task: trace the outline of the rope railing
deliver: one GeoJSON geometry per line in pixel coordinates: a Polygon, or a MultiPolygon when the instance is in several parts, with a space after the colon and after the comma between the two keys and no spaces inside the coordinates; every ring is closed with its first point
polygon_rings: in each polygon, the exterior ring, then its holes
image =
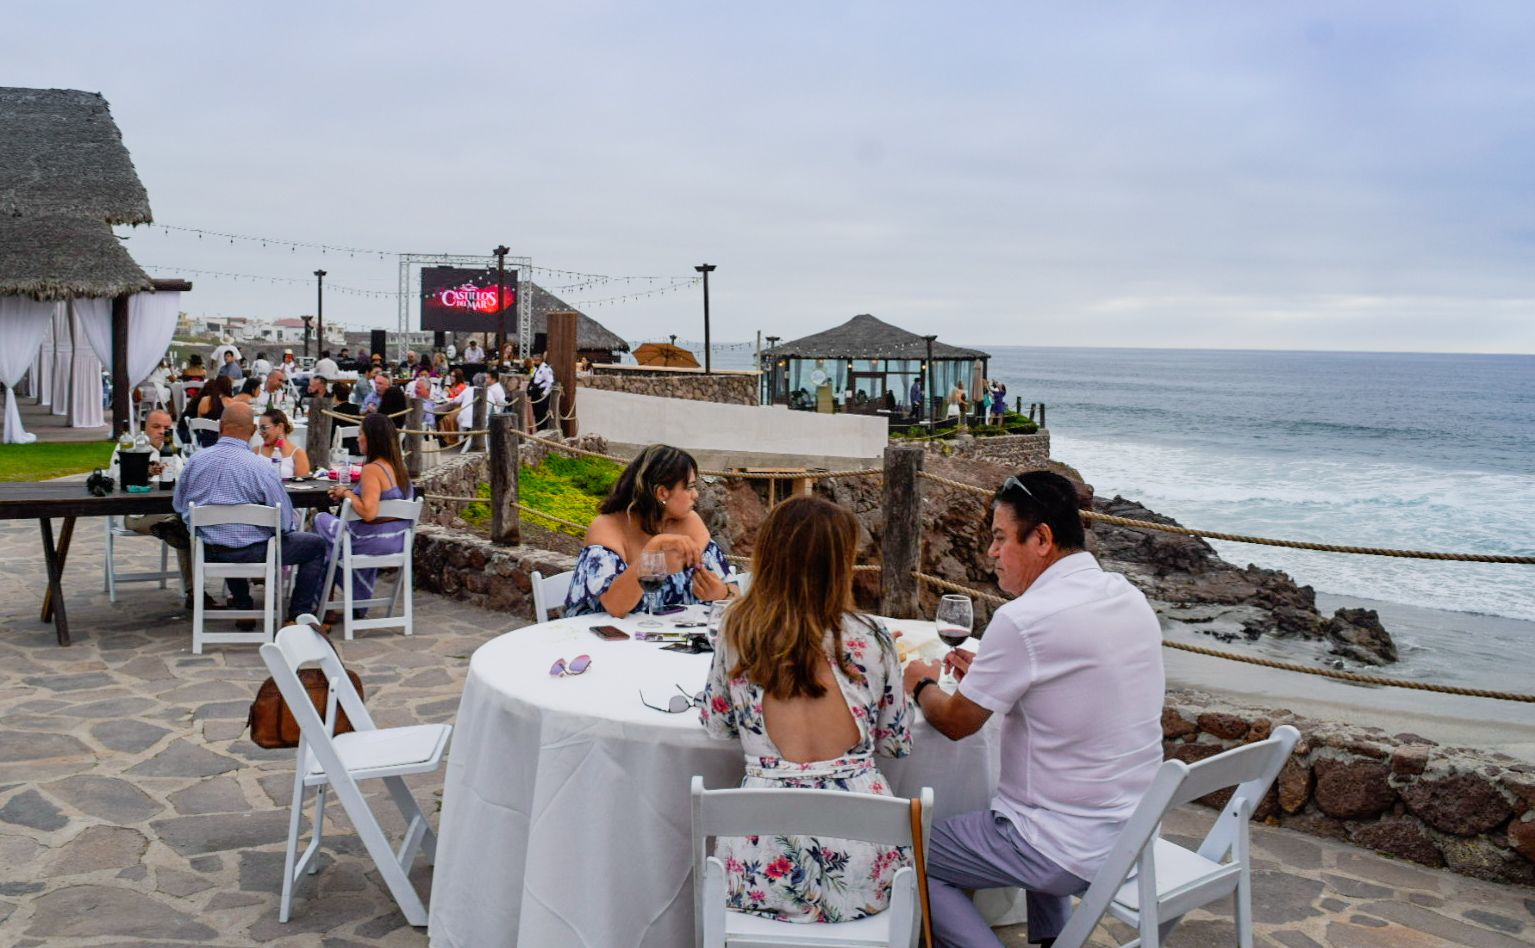
{"type": "MultiPolygon", "coordinates": [[[[1535,556],[1442,552],[1331,544],[1270,538],[1223,532],[1201,530],[1168,524],[1126,518],[1090,511],[1080,511],[1084,519],[1137,529],[1151,530],[1186,536],[1313,551],[1448,561],[1526,565],[1535,565],[1535,556]]],[[[990,499],[995,491],[920,470],[916,476],[990,499]]]]}

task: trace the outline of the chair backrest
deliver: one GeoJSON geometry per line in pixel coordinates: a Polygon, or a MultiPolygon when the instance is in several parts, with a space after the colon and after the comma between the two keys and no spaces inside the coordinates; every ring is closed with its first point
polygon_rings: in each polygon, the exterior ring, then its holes
{"type": "Polygon", "coordinates": [[[534,602],[534,618],[536,622],[548,621],[553,618],[552,611],[562,607],[567,597],[574,574],[573,569],[546,577],[539,571],[532,572],[532,583],[534,602]]]}
{"type": "MultiPolygon", "coordinates": [[[[705,881],[709,860],[708,838],[755,835],[794,835],[834,837],[886,845],[919,847],[925,858],[931,831],[933,791],[925,786],[920,792],[920,839],[913,840],[910,799],[835,790],[786,789],[739,789],[705,790],[702,776],[694,776],[691,783],[695,902],[695,937],[702,942],[706,924],[705,914],[723,912],[723,899],[717,904],[704,905],[705,881]]],[[[915,901],[915,885],[902,885],[913,878],[909,867],[898,870],[889,911],[892,944],[908,938],[916,946],[920,913],[915,901]]],[[[719,862],[712,859],[718,885],[719,862]]]]}
{"type": "Polygon", "coordinates": [[[300,726],[304,743],[330,746],[330,731],[316,710],[298,676],[299,669],[307,665],[319,665],[328,681],[334,683],[337,702],[357,731],[372,730],[376,728],[361,698],[356,692],[334,648],[306,620],[312,620],[313,616],[304,616],[300,622],[280,629],[274,641],[261,645],[261,655],[286,704],[300,726]]]}
{"type": "Polygon", "coordinates": [[[343,443],[346,439],[356,439],[360,432],[360,425],[345,425],[332,428],[332,452],[339,452],[343,443]]]}
{"type": "Polygon", "coordinates": [[[1281,769],[1299,737],[1298,729],[1283,724],[1266,740],[1235,748],[1191,765],[1175,760],[1164,761],[1130,819],[1126,822],[1114,846],[1058,940],[1066,944],[1083,944],[1123,883],[1138,864],[1142,906],[1155,900],[1154,844],[1162,821],[1168,809],[1223,789],[1234,788],[1231,799],[1199,848],[1199,855],[1218,863],[1230,853],[1245,825],[1281,769]]]}
{"type": "Polygon", "coordinates": [[[199,505],[194,503],[189,505],[187,524],[189,530],[216,525],[237,524],[264,527],[280,531],[282,526],[281,519],[282,511],[280,507],[254,504],[218,505],[199,505]]]}

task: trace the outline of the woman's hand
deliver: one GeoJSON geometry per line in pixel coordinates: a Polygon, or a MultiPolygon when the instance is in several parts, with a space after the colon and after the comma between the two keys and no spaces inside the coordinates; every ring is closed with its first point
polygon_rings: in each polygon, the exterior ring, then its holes
{"type": "Polygon", "coordinates": [[[669,533],[655,535],[646,543],[644,550],[648,552],[659,551],[666,554],[669,573],[676,573],[688,568],[701,565],[702,547],[695,539],[682,534],[669,533]]]}
{"type": "Polygon", "coordinates": [[[698,599],[703,602],[710,602],[729,598],[731,594],[731,588],[713,572],[705,567],[696,571],[694,577],[694,591],[698,599]]]}

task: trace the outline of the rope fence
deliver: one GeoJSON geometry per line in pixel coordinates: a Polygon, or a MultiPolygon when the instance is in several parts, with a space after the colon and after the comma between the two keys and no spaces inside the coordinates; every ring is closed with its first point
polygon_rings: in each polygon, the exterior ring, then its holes
{"type": "MultiPolygon", "coordinates": [[[[1197,529],[1121,517],[1089,511],[1081,511],[1083,519],[1137,529],[1151,530],[1185,536],[1314,551],[1447,561],[1526,565],[1535,565],[1535,556],[1504,555],[1424,551],[1318,543],[1307,541],[1295,541],[1197,529]]],[[[916,476],[990,499],[995,491],[920,470],[916,476]]]]}

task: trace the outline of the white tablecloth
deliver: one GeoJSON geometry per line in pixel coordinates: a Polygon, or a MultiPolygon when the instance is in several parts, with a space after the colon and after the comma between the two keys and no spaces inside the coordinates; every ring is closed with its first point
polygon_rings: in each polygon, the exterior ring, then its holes
{"type": "MultiPolygon", "coordinates": [[[[480,948],[498,945],[674,948],[693,942],[689,781],[699,773],[710,788],[738,786],[744,771],[740,744],[707,738],[694,711],[673,715],[647,709],[639,696],[663,707],[680,686],[690,694],[701,690],[712,656],[665,652],[656,643],[600,641],[588,628],[612,620],[589,616],[530,626],[498,637],[474,652],[448,761],[428,931],[433,945],[480,948]],[[578,677],[550,678],[547,671],[556,659],[591,655],[591,669],[578,677]]],[[[998,778],[998,721],[962,742],[950,742],[919,719],[914,729],[914,750],[910,758],[877,760],[897,796],[911,796],[925,786],[934,787],[936,819],[986,807],[998,778]]],[[[931,623],[891,621],[892,626],[931,636],[931,623]]],[[[631,633],[637,628],[632,619],[612,622],[631,633]]]]}

